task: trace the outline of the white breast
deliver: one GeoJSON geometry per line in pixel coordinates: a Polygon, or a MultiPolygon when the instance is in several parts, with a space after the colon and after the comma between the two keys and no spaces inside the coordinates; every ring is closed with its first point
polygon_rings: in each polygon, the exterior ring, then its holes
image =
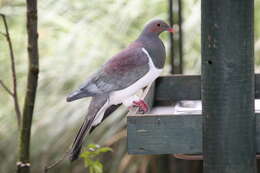
{"type": "Polygon", "coordinates": [[[149,54],[145,48],[142,48],[142,50],[147,56],[149,60],[149,64],[150,70],[145,75],[130,86],[124,89],[116,91],[110,93],[108,101],[104,104],[104,105],[99,111],[96,116],[94,120],[93,125],[96,125],[100,123],[104,115],[105,110],[111,105],[116,104],[124,103],[124,105],[130,106],[131,104],[130,102],[134,100],[138,100],[140,98],[136,96],[133,96],[141,89],[150,84],[159,76],[162,71],[162,69],[157,69],[154,65],[152,60],[149,54]]]}
{"type": "Polygon", "coordinates": [[[149,60],[149,64],[150,70],[141,78],[135,82],[135,83],[124,89],[112,92],[109,97],[109,103],[112,104],[117,104],[121,103],[125,100],[132,96],[136,93],[141,89],[153,82],[159,76],[162,71],[162,69],[159,69],[155,67],[153,62],[149,54],[145,48],[142,48],[142,50],[147,56],[149,60]]]}

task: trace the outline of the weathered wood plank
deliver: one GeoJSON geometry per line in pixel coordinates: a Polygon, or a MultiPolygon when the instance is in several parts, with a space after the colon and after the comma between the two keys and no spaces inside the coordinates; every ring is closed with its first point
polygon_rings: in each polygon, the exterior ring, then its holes
{"type": "Polygon", "coordinates": [[[256,144],[254,103],[255,95],[254,56],[254,0],[201,0],[201,74],[202,88],[201,88],[203,120],[203,156],[204,154],[203,169],[203,173],[256,173],[256,162],[255,157],[256,149],[256,144]]]}
{"type": "Polygon", "coordinates": [[[158,101],[171,101],[190,100],[200,100],[201,96],[200,92],[201,84],[200,76],[198,75],[171,75],[169,76],[163,76],[157,79],[156,81],[155,98],[155,102],[158,101]]]}
{"type": "MultiPolygon", "coordinates": [[[[127,125],[128,133],[127,137],[128,143],[128,153],[131,154],[179,154],[177,153],[191,154],[202,153],[202,115],[135,115],[133,116],[127,116],[127,125]]],[[[256,113],[256,149],[257,153],[260,153],[260,113],[256,113]]]]}
{"type": "Polygon", "coordinates": [[[202,115],[176,115],[178,116],[170,115],[163,115],[159,116],[155,115],[139,115],[137,116],[128,116],[127,129],[128,127],[128,152],[131,154],[158,154],[181,153],[200,153],[202,150],[202,126],[202,115]]]}
{"type": "MultiPolygon", "coordinates": [[[[199,75],[171,75],[167,76],[163,76],[159,77],[156,81],[155,93],[155,102],[166,101],[171,101],[192,100],[201,100],[201,79],[199,75]]],[[[255,97],[256,99],[260,99],[260,74],[255,74],[255,97]]]]}

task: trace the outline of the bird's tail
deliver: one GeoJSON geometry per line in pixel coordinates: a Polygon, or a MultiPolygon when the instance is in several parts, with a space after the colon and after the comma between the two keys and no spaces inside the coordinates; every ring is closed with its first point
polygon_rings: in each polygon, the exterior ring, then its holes
{"type": "Polygon", "coordinates": [[[104,111],[106,110],[105,106],[107,101],[107,97],[103,96],[96,96],[98,97],[93,97],[93,98],[89,106],[88,113],[88,114],[84,122],[78,132],[72,146],[69,157],[70,160],[72,161],[76,160],[79,157],[83,143],[84,138],[94,124],[96,124],[95,120],[99,118],[99,116],[104,116],[104,111]]]}
{"type": "Polygon", "coordinates": [[[76,137],[74,141],[70,152],[69,159],[72,161],[76,160],[79,157],[83,143],[83,140],[88,131],[91,127],[91,123],[93,123],[89,120],[85,120],[81,127],[80,128],[79,132],[78,132],[76,137]]]}

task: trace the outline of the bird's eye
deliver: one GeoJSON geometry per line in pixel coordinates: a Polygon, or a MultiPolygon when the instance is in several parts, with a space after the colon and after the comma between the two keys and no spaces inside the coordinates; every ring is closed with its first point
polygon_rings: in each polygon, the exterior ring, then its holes
{"type": "Polygon", "coordinates": [[[159,28],[161,26],[159,22],[157,25],[159,28]]]}

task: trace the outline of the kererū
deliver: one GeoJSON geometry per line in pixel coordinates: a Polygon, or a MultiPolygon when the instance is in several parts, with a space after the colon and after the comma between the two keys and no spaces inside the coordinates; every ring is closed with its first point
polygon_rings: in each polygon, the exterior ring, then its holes
{"type": "Polygon", "coordinates": [[[86,97],[92,97],[85,120],[80,129],[73,143],[70,153],[69,159],[72,161],[77,159],[80,153],[84,138],[87,133],[90,132],[99,124],[122,103],[127,106],[137,106],[141,110],[145,112],[149,109],[145,102],[135,95],[139,90],[149,85],[159,76],[163,69],[166,54],[164,45],[159,36],[163,31],[173,32],[173,30],[165,21],[156,19],[158,20],[153,20],[148,23],[138,38],[126,48],[114,56],[103,65],[98,71],[88,78],[88,80],[77,90],[73,92],[67,97],[67,101],[69,102],[86,97]]]}

